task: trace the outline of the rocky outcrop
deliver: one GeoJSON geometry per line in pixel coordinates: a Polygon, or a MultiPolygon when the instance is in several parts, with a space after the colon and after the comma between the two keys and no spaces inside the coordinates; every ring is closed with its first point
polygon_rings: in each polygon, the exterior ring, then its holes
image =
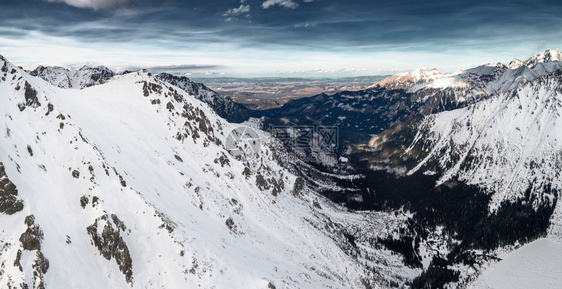
{"type": "Polygon", "coordinates": [[[18,199],[18,191],[16,187],[8,178],[6,174],[4,165],[0,161],[0,213],[11,215],[22,210],[24,206],[22,200],[18,199]]]}
{"type": "Polygon", "coordinates": [[[115,261],[118,265],[120,270],[125,276],[127,282],[132,283],[133,280],[132,275],[132,259],[127,245],[120,234],[126,230],[124,223],[114,214],[110,215],[106,214],[99,218],[91,225],[87,227],[87,233],[91,236],[93,245],[99,250],[101,255],[108,260],[115,259],[115,261]]]}

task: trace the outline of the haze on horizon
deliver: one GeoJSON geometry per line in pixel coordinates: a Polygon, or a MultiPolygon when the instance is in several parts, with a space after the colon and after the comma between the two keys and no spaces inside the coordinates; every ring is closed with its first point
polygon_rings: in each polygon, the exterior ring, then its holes
{"type": "Polygon", "coordinates": [[[198,77],[215,76],[261,77],[266,76],[347,76],[389,74],[421,67],[428,68],[434,67],[447,72],[491,62],[508,62],[514,58],[525,59],[548,48],[562,48],[562,31],[559,24],[562,13],[562,3],[558,1],[382,1],[357,0],[349,1],[327,0],[195,0],[191,1],[171,0],[3,0],[0,4],[0,53],[14,63],[30,70],[39,65],[58,65],[73,68],[85,65],[105,65],[117,71],[129,69],[147,68],[154,72],[167,72],[198,77]]]}

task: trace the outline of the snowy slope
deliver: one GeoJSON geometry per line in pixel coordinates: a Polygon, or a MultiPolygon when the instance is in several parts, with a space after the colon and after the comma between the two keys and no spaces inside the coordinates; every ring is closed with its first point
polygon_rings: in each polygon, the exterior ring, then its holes
{"type": "Polygon", "coordinates": [[[562,259],[562,244],[546,239],[540,239],[524,246],[506,255],[503,260],[493,265],[480,275],[478,279],[470,288],[493,289],[500,289],[507,288],[512,289],[537,288],[552,289],[559,288],[562,283],[562,264],[560,263],[562,259]]]}
{"type": "Polygon", "coordinates": [[[360,214],[349,213],[323,201],[307,189],[295,187],[295,176],[277,165],[267,144],[248,162],[238,161],[228,154],[223,145],[226,135],[235,127],[219,117],[205,104],[179,88],[157,80],[145,70],[116,76],[104,84],[78,90],[60,89],[28,74],[0,57],[0,160],[6,172],[0,175],[0,182],[14,185],[18,190],[2,190],[0,195],[10,194],[13,210],[0,213],[0,287],[27,285],[32,288],[252,288],[361,288],[365,282],[378,288],[394,278],[406,279],[415,276],[416,271],[402,268],[398,258],[385,251],[374,252],[368,236],[384,235],[398,227],[401,219],[386,213],[360,214]],[[354,247],[344,233],[359,228],[382,228],[364,234],[354,247]],[[380,270],[371,269],[377,264],[387,264],[380,270]],[[369,260],[356,256],[366,256],[365,252],[373,254],[369,260]],[[311,204],[318,199],[322,207],[311,204]]]}

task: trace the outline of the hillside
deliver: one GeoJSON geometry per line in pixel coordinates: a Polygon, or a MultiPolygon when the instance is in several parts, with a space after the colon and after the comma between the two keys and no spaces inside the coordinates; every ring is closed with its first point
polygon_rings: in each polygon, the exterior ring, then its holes
{"type": "Polygon", "coordinates": [[[277,165],[268,146],[268,135],[259,131],[265,142],[256,156],[245,161],[236,159],[224,148],[224,140],[234,126],[218,116],[204,103],[177,87],[161,81],[143,70],[113,77],[103,84],[82,89],[61,89],[30,75],[1,58],[0,107],[1,212],[0,255],[0,287],[47,288],[176,288],[184,287],[228,288],[357,288],[370,283],[376,287],[416,273],[399,266],[399,260],[388,252],[375,252],[372,259],[385,262],[387,275],[371,268],[377,264],[363,258],[373,251],[367,240],[387,231],[377,231],[353,240],[358,228],[381,227],[383,222],[397,228],[401,219],[385,213],[362,214],[350,213],[328,203],[301,184],[294,175],[277,165]]]}

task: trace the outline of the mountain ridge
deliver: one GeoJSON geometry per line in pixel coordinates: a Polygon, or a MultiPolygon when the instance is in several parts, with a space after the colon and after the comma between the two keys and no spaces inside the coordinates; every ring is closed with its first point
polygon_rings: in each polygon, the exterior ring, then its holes
{"type": "MultiPolygon", "coordinates": [[[[79,69],[71,70],[62,67],[38,66],[35,70],[28,72],[33,76],[39,77],[51,84],[60,88],[67,89],[82,89],[89,87],[103,84],[110,80],[115,76],[131,73],[131,71],[125,71],[120,73],[116,73],[104,66],[91,67],[85,66],[79,69]]],[[[166,73],[161,73],[156,76],[156,78],[174,85],[187,92],[196,95],[197,98],[209,104],[214,109],[217,114],[231,122],[239,123],[245,121],[249,118],[248,110],[243,106],[234,102],[230,97],[221,95],[201,83],[192,82],[189,78],[181,76],[176,76],[166,73]]]]}
{"type": "Polygon", "coordinates": [[[469,89],[464,93],[487,96],[491,94],[504,92],[514,88],[526,81],[532,80],[537,77],[554,71],[562,67],[559,62],[562,60],[562,52],[556,49],[549,49],[545,51],[535,55],[524,61],[515,59],[507,65],[501,63],[493,64],[487,64],[469,69],[457,71],[451,74],[443,73],[425,73],[422,69],[418,68],[412,72],[406,72],[392,76],[372,85],[370,88],[379,87],[384,87],[388,89],[403,89],[413,92],[425,89],[469,89]]]}
{"type": "Polygon", "coordinates": [[[192,95],[143,71],[114,76],[111,81],[79,90],[61,89],[27,73],[2,59],[0,89],[0,125],[3,131],[0,135],[0,159],[8,179],[17,189],[16,197],[22,200],[23,208],[12,214],[0,214],[0,225],[11,230],[0,231],[1,287],[25,286],[29,288],[102,288],[187,286],[245,288],[315,288],[319,286],[338,288],[360,287],[366,284],[377,287],[413,277],[418,272],[401,266],[399,258],[386,251],[375,251],[371,242],[379,236],[384,236],[400,225],[402,217],[382,212],[365,214],[349,212],[324,200],[305,185],[295,185],[297,177],[276,163],[268,142],[275,142],[267,133],[259,131],[263,144],[258,155],[239,160],[229,154],[224,146],[226,137],[235,126],[218,117],[209,106],[192,95]],[[390,228],[359,233],[366,228],[383,228],[386,223],[390,228]],[[372,268],[380,268],[393,274],[382,274],[372,268]]]}
{"type": "Polygon", "coordinates": [[[81,89],[92,86],[102,84],[109,80],[116,74],[108,68],[104,66],[90,67],[84,66],[79,69],[72,70],[58,66],[53,67],[45,66],[38,66],[35,70],[28,72],[33,76],[37,76],[54,85],[61,88],[72,89],[81,89]]]}

